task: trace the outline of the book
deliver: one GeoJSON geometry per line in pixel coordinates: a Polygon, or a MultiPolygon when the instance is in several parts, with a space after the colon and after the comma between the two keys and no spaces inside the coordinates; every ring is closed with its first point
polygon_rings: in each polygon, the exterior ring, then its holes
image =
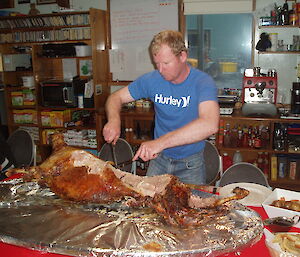
{"type": "Polygon", "coordinates": [[[297,169],[297,164],[298,164],[296,159],[292,159],[290,160],[289,171],[289,179],[294,180],[296,179],[297,169]]]}
{"type": "Polygon", "coordinates": [[[278,170],[277,163],[277,156],[273,155],[272,157],[271,155],[271,181],[276,181],[277,179],[278,170]]]}

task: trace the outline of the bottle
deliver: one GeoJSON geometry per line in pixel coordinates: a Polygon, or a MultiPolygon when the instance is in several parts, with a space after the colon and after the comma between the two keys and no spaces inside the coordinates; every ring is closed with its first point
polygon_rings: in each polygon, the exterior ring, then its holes
{"type": "Polygon", "coordinates": [[[259,149],[263,146],[262,145],[261,135],[259,131],[258,130],[254,139],[254,143],[253,144],[254,148],[259,149]]]}
{"type": "Polygon", "coordinates": [[[244,148],[248,147],[248,130],[247,126],[244,125],[243,130],[242,146],[242,147],[246,147],[244,148]]]}
{"type": "Polygon", "coordinates": [[[263,163],[264,165],[263,160],[263,153],[262,152],[258,152],[257,162],[258,168],[260,168],[263,172],[263,163]]]}
{"type": "Polygon", "coordinates": [[[236,148],[237,146],[238,148],[238,129],[236,125],[232,128],[230,140],[230,147],[236,148]]]}
{"type": "Polygon", "coordinates": [[[265,148],[263,149],[267,148],[267,147],[269,143],[270,138],[269,134],[269,130],[268,126],[263,126],[261,130],[261,142],[262,148],[265,148]]]}
{"type": "Polygon", "coordinates": [[[241,127],[239,124],[238,129],[238,141],[237,145],[238,147],[242,147],[243,145],[243,132],[241,127]]]}
{"type": "Polygon", "coordinates": [[[229,153],[224,152],[222,157],[223,171],[224,172],[233,164],[233,160],[232,159],[228,154],[229,153]]]}
{"type": "Polygon", "coordinates": [[[293,3],[292,8],[289,12],[289,24],[294,26],[299,25],[299,22],[298,17],[299,19],[296,9],[296,3],[293,3]]]}
{"type": "Polygon", "coordinates": [[[218,143],[221,147],[223,145],[224,141],[224,120],[221,119],[219,123],[219,128],[218,139],[218,143]]]}
{"type": "Polygon", "coordinates": [[[239,150],[238,150],[234,153],[233,158],[233,164],[235,164],[243,161],[242,156],[239,150]]]}
{"type": "Polygon", "coordinates": [[[231,145],[231,136],[230,123],[229,125],[227,122],[226,127],[224,130],[224,147],[230,147],[231,145]]]}
{"type": "Polygon", "coordinates": [[[266,152],[264,152],[263,165],[263,172],[266,178],[270,177],[269,176],[269,154],[266,152]]]}
{"type": "Polygon", "coordinates": [[[253,137],[252,130],[252,126],[250,125],[248,129],[248,147],[251,147],[249,148],[253,147],[253,137]]]}
{"type": "Polygon", "coordinates": [[[281,14],[283,25],[289,25],[289,12],[287,0],[286,0],[282,7],[281,14]]]}
{"type": "Polygon", "coordinates": [[[271,17],[271,24],[273,25],[277,25],[277,17],[275,16],[277,16],[276,12],[277,6],[276,8],[276,3],[273,10],[272,8],[270,15],[271,17]]]}

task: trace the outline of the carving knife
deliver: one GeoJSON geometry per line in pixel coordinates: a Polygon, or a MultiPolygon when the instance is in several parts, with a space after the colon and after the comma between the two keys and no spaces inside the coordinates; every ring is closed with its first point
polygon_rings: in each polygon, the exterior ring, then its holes
{"type": "Polygon", "coordinates": [[[118,165],[116,156],[115,145],[111,143],[111,145],[110,143],[112,153],[113,161],[116,168],[118,165]]]}

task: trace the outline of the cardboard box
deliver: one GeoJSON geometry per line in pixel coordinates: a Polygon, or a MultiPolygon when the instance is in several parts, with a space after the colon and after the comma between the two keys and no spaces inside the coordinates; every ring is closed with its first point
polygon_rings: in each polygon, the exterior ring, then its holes
{"type": "MultiPolygon", "coordinates": [[[[300,192],[293,191],[282,189],[276,188],[263,203],[262,205],[269,217],[270,218],[272,218],[280,216],[285,216],[291,218],[295,216],[296,215],[300,215],[300,212],[290,210],[276,207],[272,206],[271,205],[273,201],[278,200],[282,197],[284,197],[286,201],[295,200],[299,200],[300,198],[300,192]]],[[[299,223],[295,225],[295,227],[300,228],[300,222],[297,222],[299,223]]]]}
{"type": "Polygon", "coordinates": [[[13,91],[15,92],[11,92],[11,97],[12,105],[15,106],[22,106],[23,104],[23,93],[20,91],[13,91]]]}
{"type": "Polygon", "coordinates": [[[25,89],[22,91],[23,99],[23,104],[26,105],[31,105],[29,106],[35,105],[35,96],[34,92],[30,89],[25,89]]]}

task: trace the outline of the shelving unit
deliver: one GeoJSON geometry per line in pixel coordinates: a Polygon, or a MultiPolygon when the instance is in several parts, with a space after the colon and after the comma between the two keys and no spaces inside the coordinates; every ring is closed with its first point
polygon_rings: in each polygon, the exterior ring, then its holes
{"type": "Polygon", "coordinates": [[[300,120],[292,119],[270,118],[254,118],[241,116],[240,114],[236,114],[231,116],[227,115],[222,115],[220,119],[224,121],[224,124],[229,123],[231,128],[236,125],[247,126],[268,126],[269,130],[269,139],[266,145],[258,148],[252,147],[225,147],[223,143],[220,143],[219,139],[220,135],[217,135],[216,140],[216,146],[222,156],[226,152],[229,156],[233,157],[234,153],[238,150],[242,153],[243,161],[254,163],[257,159],[259,152],[266,153],[268,156],[268,181],[272,187],[278,187],[293,190],[299,191],[300,185],[299,179],[300,173],[300,167],[298,167],[296,180],[290,179],[287,174],[285,178],[279,178],[278,176],[276,180],[271,180],[271,156],[286,155],[287,157],[297,155],[297,158],[300,158],[300,152],[291,152],[286,147],[283,151],[274,150],[274,132],[275,124],[300,124],[300,120]]]}
{"type": "MultiPolygon", "coordinates": [[[[108,24],[106,11],[91,8],[89,11],[35,15],[20,16],[14,17],[0,17],[0,49],[2,60],[5,55],[11,54],[16,55],[27,53],[31,58],[31,66],[30,70],[1,71],[2,79],[5,89],[5,93],[7,101],[8,127],[10,133],[22,126],[29,129],[34,126],[38,131],[38,136],[36,142],[42,160],[48,156],[50,147],[45,142],[45,130],[57,130],[64,131],[73,129],[78,131],[91,130],[95,131],[96,139],[99,135],[98,126],[96,126],[96,113],[99,108],[103,106],[109,92],[107,88],[108,64],[108,24]],[[91,108],[68,108],[42,107],[41,88],[40,83],[50,79],[63,80],[64,76],[63,71],[63,60],[71,59],[76,62],[77,73],[81,79],[93,80],[93,93],[94,106],[91,108]],[[82,124],[71,127],[58,126],[54,125],[48,126],[43,123],[42,114],[46,111],[53,113],[68,110],[71,114],[80,111],[86,111],[95,116],[93,124],[83,125],[82,124]],[[43,55],[43,44],[58,44],[81,43],[91,46],[92,51],[92,55],[83,57],[75,56],[67,56],[51,57],[43,55]],[[30,89],[33,93],[35,99],[35,103],[31,105],[21,104],[17,106],[12,104],[12,95],[25,89],[22,85],[22,76],[34,76],[34,86],[30,89]],[[33,112],[34,121],[30,123],[16,120],[14,113],[23,112],[33,112]],[[90,74],[80,70],[81,63],[86,61],[91,63],[92,71],[97,71],[90,74]]],[[[96,144],[92,147],[87,147],[83,145],[77,145],[81,147],[99,150],[101,146],[96,144]]]]}

